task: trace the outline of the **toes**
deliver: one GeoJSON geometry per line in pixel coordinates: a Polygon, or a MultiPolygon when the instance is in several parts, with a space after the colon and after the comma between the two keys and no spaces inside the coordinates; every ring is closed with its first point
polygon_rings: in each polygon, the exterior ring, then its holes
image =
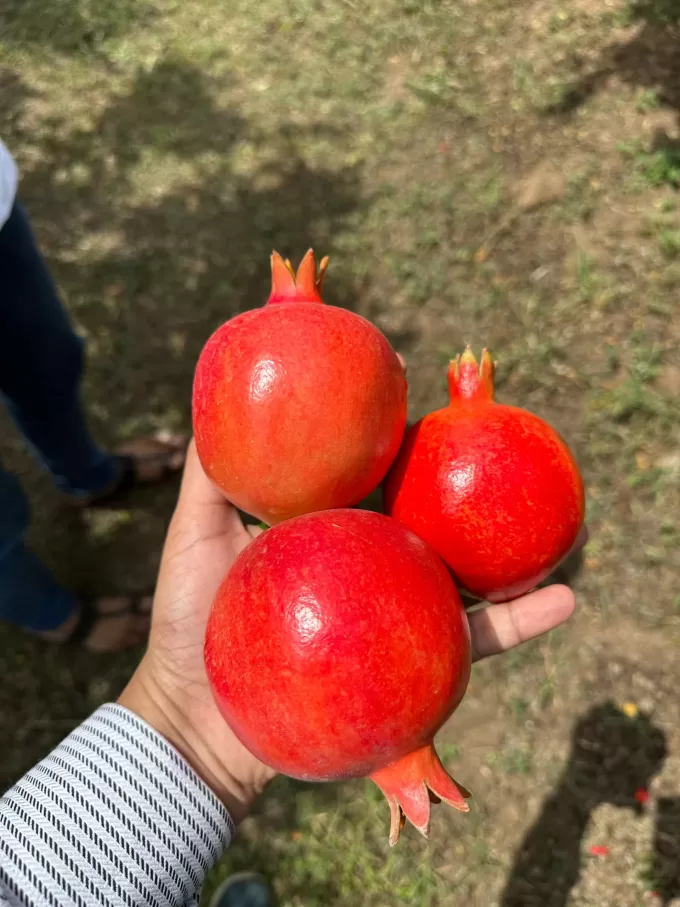
{"type": "Polygon", "coordinates": [[[176,471],[182,469],[186,460],[187,451],[190,440],[190,436],[184,433],[173,433],[167,430],[162,430],[153,435],[153,440],[168,453],[167,468],[176,471]]]}
{"type": "Polygon", "coordinates": [[[144,482],[152,482],[158,480],[167,472],[178,472],[184,467],[189,441],[189,436],[181,433],[172,433],[167,430],[162,430],[153,435],[137,439],[120,447],[118,453],[133,458],[138,479],[144,482]]]}
{"type": "Polygon", "coordinates": [[[86,642],[86,647],[91,651],[101,653],[109,653],[140,646],[146,642],[149,632],[153,599],[148,595],[139,600],[134,610],[130,598],[120,597],[101,598],[96,604],[98,618],[93,627],[86,642]]]}

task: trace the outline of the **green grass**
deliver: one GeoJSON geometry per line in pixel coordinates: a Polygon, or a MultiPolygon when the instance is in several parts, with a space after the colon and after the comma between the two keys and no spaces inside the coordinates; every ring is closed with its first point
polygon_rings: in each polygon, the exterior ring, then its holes
{"type": "Polygon", "coordinates": [[[634,140],[620,143],[619,150],[625,161],[630,162],[635,169],[636,173],[643,182],[654,187],[668,186],[675,189],[680,185],[680,149],[673,144],[648,151],[639,140],[634,140]]]}
{"type": "Polygon", "coordinates": [[[501,762],[502,768],[506,773],[511,775],[518,774],[527,774],[531,772],[532,766],[532,758],[530,753],[522,749],[515,747],[511,747],[502,753],[501,762]]]}
{"type": "Polygon", "coordinates": [[[271,879],[280,904],[319,907],[329,903],[350,904],[354,902],[377,905],[392,897],[397,897],[405,904],[429,903],[438,887],[430,856],[419,859],[414,867],[406,863],[397,851],[389,851],[386,839],[389,823],[389,811],[382,795],[369,789],[368,784],[359,784],[343,798],[334,798],[324,807],[324,793],[317,797],[318,787],[295,791],[283,780],[267,797],[283,799],[295,798],[295,823],[289,826],[276,826],[276,836],[271,848],[265,848],[260,838],[267,824],[245,829],[218,870],[213,873],[205,896],[230,871],[246,867],[262,872],[271,879]]]}
{"type": "Polygon", "coordinates": [[[579,294],[582,301],[587,302],[592,298],[595,284],[595,279],[593,273],[593,264],[591,258],[583,251],[579,250],[577,256],[577,279],[579,294]]]}

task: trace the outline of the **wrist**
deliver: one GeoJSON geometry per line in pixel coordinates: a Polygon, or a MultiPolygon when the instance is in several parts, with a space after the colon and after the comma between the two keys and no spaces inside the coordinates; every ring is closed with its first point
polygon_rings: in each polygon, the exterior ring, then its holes
{"type": "Polygon", "coordinates": [[[262,784],[241,780],[224,760],[229,754],[221,753],[222,759],[218,758],[204,741],[187,716],[176,705],[154,678],[143,660],[117,702],[140,717],[173,746],[227,809],[235,823],[239,824],[247,814],[253,802],[268,780],[264,778],[262,784]]]}

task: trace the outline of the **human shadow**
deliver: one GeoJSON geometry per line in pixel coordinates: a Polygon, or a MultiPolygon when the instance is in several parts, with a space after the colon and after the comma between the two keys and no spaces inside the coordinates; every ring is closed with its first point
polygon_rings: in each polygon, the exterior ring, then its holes
{"type": "Polygon", "coordinates": [[[665,797],[659,799],[657,806],[653,850],[649,876],[649,880],[659,900],[661,907],[665,907],[680,896],[680,797],[665,797]]]}
{"type": "Polygon", "coordinates": [[[628,24],[640,26],[629,40],[614,42],[603,51],[597,64],[586,69],[576,78],[556,104],[547,109],[553,114],[570,114],[606,85],[613,76],[630,85],[651,89],[657,92],[660,104],[680,112],[680,2],[676,0],[637,0],[629,6],[627,13],[628,24]]]}
{"type": "Polygon", "coordinates": [[[653,778],[660,770],[667,754],[665,734],[644,713],[630,719],[609,701],[589,710],[577,723],[573,732],[571,753],[566,767],[555,788],[546,800],[537,819],[519,848],[500,902],[501,907],[565,907],[580,875],[582,842],[593,811],[601,805],[610,804],[640,814],[644,808],[635,797],[636,791],[647,788],[653,778]]]}

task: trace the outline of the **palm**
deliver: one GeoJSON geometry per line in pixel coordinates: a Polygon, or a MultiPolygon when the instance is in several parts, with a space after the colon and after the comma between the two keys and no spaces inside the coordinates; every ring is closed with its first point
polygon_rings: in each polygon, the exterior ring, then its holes
{"type": "Polygon", "coordinates": [[[211,605],[220,583],[238,555],[260,530],[243,525],[235,509],[228,505],[206,478],[199,464],[192,444],[190,449],[180,502],[171,524],[164,551],[156,594],[147,668],[161,687],[171,691],[173,700],[200,738],[199,744],[204,756],[228,764],[230,772],[239,777],[252,777],[254,786],[262,787],[273,773],[258,762],[238,741],[218,711],[209,688],[203,660],[204,635],[211,605]]]}
{"type": "MultiPolygon", "coordinates": [[[[204,637],[211,604],[222,580],[238,555],[260,530],[244,527],[235,509],[228,504],[205,476],[192,443],[189,449],[180,499],[166,541],[156,593],[150,647],[143,664],[145,676],[181,719],[187,722],[202,761],[208,760],[208,774],[214,776],[222,771],[249,791],[260,790],[273,773],[252,756],[235,737],[217,710],[209,688],[203,660],[204,637]]],[[[469,615],[475,660],[499,653],[550,630],[568,618],[574,607],[573,594],[565,586],[551,586],[506,605],[498,605],[469,615]]]]}

